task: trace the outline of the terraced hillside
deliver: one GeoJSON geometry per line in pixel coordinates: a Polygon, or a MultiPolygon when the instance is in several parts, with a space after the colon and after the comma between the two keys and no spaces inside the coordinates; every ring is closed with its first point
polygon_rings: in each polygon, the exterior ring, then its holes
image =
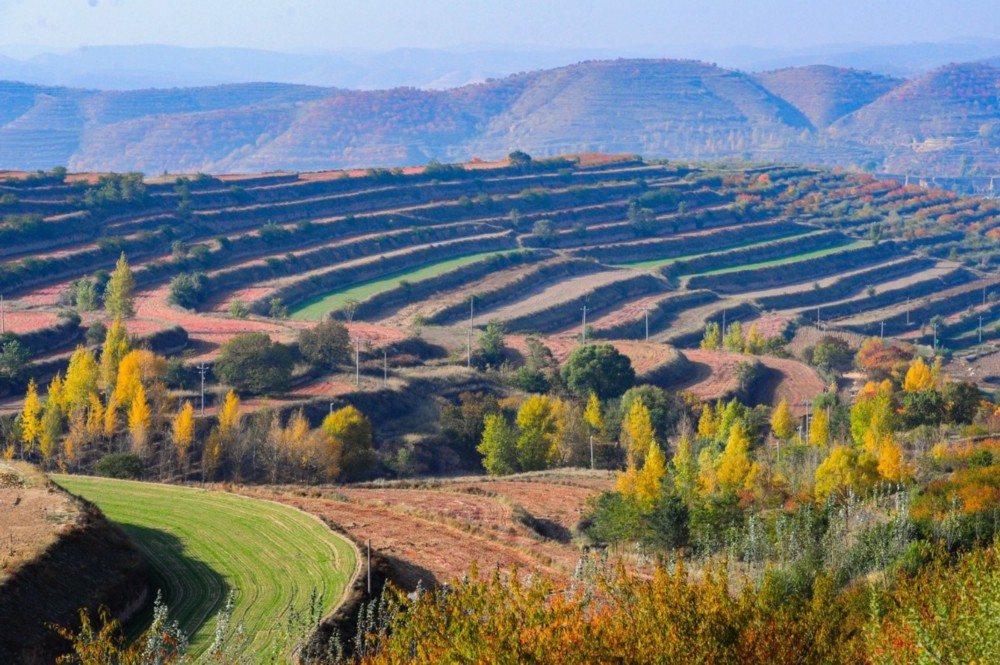
{"type": "MultiPolygon", "coordinates": [[[[30,373],[42,382],[64,367],[73,348],[104,314],[77,306],[81,318],[65,317],[74,281],[111,268],[122,251],[128,256],[138,284],[137,312],[127,327],[155,349],[189,350],[188,365],[212,360],[220,344],[238,332],[258,331],[287,342],[327,314],[346,318],[366,368],[363,382],[346,375],[304,378],[288,396],[303,403],[381,387],[389,366],[395,380],[405,381],[413,352],[403,350],[417,334],[442,343],[445,355],[461,356],[491,318],[505,322],[510,333],[541,333],[557,357],[565,357],[580,335],[585,310],[589,337],[695,347],[709,322],[766,325],[771,336],[797,318],[866,335],[881,334],[918,339],[937,323],[938,343],[955,349],[977,346],[980,314],[986,343],[996,339],[997,239],[1000,234],[1000,207],[994,202],[886,180],[783,165],[709,167],[587,155],[568,159],[388,171],[158,179],[136,184],[127,178],[68,177],[56,172],[0,182],[3,211],[0,281],[4,297],[4,326],[34,352],[30,373]],[[201,272],[204,286],[194,310],[169,303],[171,279],[201,272]]],[[[658,357],[638,344],[625,351],[639,358],[658,357]]]]}

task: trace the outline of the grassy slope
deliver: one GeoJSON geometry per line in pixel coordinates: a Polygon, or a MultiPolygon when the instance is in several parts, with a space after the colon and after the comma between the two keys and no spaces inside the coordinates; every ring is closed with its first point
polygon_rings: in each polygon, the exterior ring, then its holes
{"type": "Polygon", "coordinates": [[[400,271],[379,279],[360,283],[347,288],[320,296],[303,304],[292,311],[291,318],[298,320],[320,320],[330,311],[341,307],[350,299],[360,301],[397,286],[403,280],[414,282],[434,277],[453,269],[461,267],[494,255],[507,253],[510,249],[469,255],[430,264],[417,269],[400,271]]]}
{"type": "Polygon", "coordinates": [[[822,249],[786,257],[749,264],[745,264],[699,273],[697,275],[715,275],[775,266],[800,262],[850,250],[858,249],[869,246],[872,242],[864,240],[860,240],[852,243],[822,249]]]}
{"type": "Polygon", "coordinates": [[[720,250],[693,254],[675,257],[614,264],[608,264],[614,267],[641,269],[653,269],[677,262],[699,258],[708,255],[772,244],[778,240],[786,240],[803,238],[819,234],[823,230],[818,230],[790,236],[775,238],[761,242],[750,242],[729,247],[720,250]]]}
{"type": "Polygon", "coordinates": [[[249,640],[241,645],[245,654],[259,653],[280,640],[279,632],[290,609],[306,610],[312,589],[321,595],[323,611],[328,613],[341,599],[358,563],[354,546],[312,517],[288,507],[224,493],[191,488],[88,477],[59,475],[52,478],[64,488],[97,504],[108,518],[122,526],[137,542],[149,560],[155,576],[154,584],[161,587],[171,612],[191,639],[192,653],[198,654],[210,645],[215,621],[205,621],[221,608],[230,589],[236,591],[233,623],[242,622],[249,640]]]}

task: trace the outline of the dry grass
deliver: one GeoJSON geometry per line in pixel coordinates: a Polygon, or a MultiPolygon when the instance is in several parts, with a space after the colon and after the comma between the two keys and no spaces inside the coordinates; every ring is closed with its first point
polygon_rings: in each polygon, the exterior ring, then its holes
{"type": "Polygon", "coordinates": [[[45,476],[33,466],[17,462],[0,462],[0,584],[25,563],[34,559],[76,524],[80,513],[78,504],[67,494],[51,486],[45,476]]]}

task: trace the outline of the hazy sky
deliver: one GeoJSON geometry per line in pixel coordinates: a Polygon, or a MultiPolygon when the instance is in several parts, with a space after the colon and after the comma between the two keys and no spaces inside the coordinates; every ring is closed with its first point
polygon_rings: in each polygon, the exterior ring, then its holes
{"type": "Polygon", "coordinates": [[[287,51],[316,51],[355,48],[385,50],[400,47],[443,48],[466,44],[568,48],[580,47],[621,49],[669,45],[795,47],[848,42],[891,43],[944,40],[955,37],[1000,38],[1000,12],[997,0],[711,0],[0,0],[0,44],[41,45],[64,49],[85,45],[154,43],[187,46],[237,46],[287,51]]]}

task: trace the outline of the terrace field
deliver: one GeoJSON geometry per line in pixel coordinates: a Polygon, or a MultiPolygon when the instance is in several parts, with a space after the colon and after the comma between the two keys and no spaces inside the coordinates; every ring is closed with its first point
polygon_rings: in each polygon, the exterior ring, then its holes
{"type": "Polygon", "coordinates": [[[89,477],[60,475],[53,478],[63,488],[94,503],[116,524],[134,539],[152,567],[154,587],[161,589],[172,615],[190,637],[192,654],[200,654],[211,644],[215,625],[210,619],[223,607],[230,592],[234,593],[233,623],[242,623],[249,638],[238,645],[239,653],[259,655],[278,649],[291,650],[274,617],[307,610],[311,592],[317,592],[324,614],[339,605],[359,566],[356,547],[315,518],[285,506],[209,490],[89,477]]]}

